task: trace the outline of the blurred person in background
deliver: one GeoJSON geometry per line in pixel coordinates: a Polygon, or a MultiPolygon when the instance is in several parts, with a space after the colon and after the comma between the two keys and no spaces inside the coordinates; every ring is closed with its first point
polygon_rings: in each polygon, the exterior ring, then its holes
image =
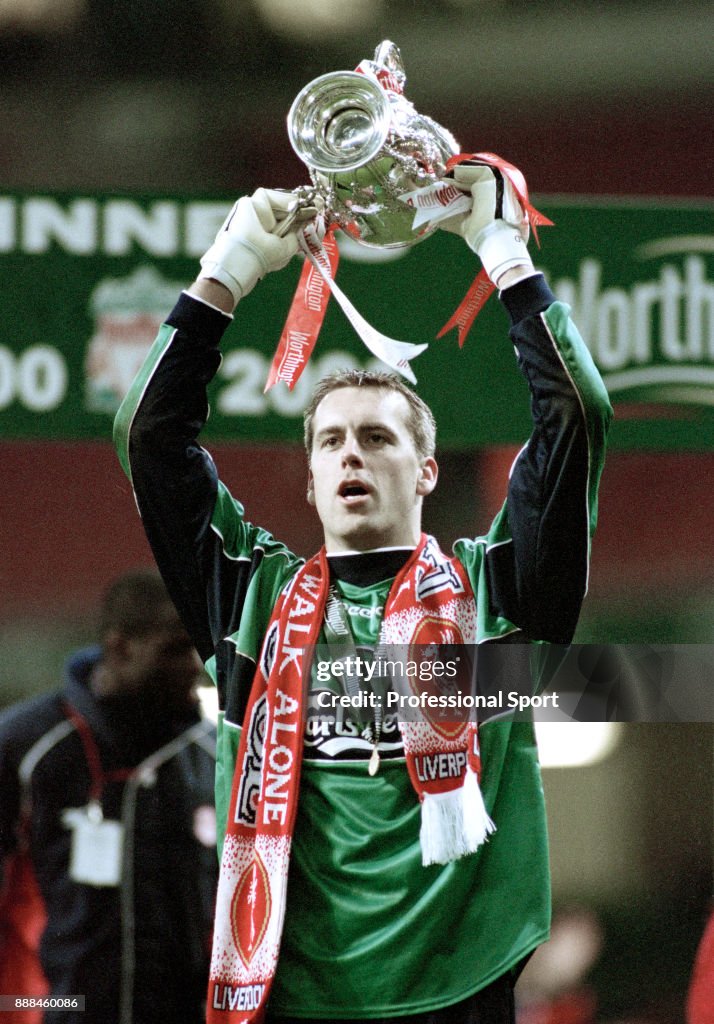
{"type": "MultiPolygon", "coordinates": [[[[219,693],[217,805],[223,848],[208,1004],[208,1021],[229,1023],[349,1020],[405,1021],[409,1024],[514,1024],[514,985],[522,961],[548,936],[550,905],[545,810],[531,721],[462,725],[448,742],[429,722],[340,720],[325,713],[314,731],[305,726],[303,691],[312,707],[333,684],[320,683],[302,663],[305,646],[317,642],[341,651],[384,644],[571,641],[585,592],[597,491],[611,410],[604,388],[581,337],[529,257],[527,218],[500,173],[478,164],[458,169],[458,186],[473,197],[472,211],[448,227],[464,237],[499,290],[519,365],[530,385],[534,432],[512,469],[507,502],[485,538],[458,540],[450,557],[421,531],[422,504],[437,483],[433,416],[416,394],[394,375],[349,371],[321,381],[306,413],[307,499],[321,519],[326,546],[306,564],[265,530],[249,523],[197,438],[208,417],[207,385],[220,365],[219,344],[237,305],[267,272],[282,269],[297,251],[296,228],[282,230],[293,197],[263,188],[239,200],[204,258],[198,279],[178,299],[116,417],[115,439],[159,567],[219,693]]],[[[468,399],[468,382],[443,382],[458,398],[468,399]]]]}
{"type": "Polygon", "coordinates": [[[101,608],[100,645],[77,652],[68,660],[62,689],[15,705],[0,715],[0,851],[2,870],[0,909],[0,991],[4,995],[46,997],[47,1009],[26,1007],[12,1014],[16,1022],[107,1024],[199,1024],[203,1019],[217,870],[214,804],[215,736],[213,726],[201,717],[196,691],[202,664],[157,572],[138,569],[117,579],[108,589],[101,608]],[[85,996],[85,1012],[63,1006],[65,996],[85,996]]]}
{"type": "Polygon", "coordinates": [[[554,916],[549,941],[538,948],[524,970],[518,989],[518,1024],[595,1024],[598,1018],[596,993],[588,978],[602,951],[604,939],[604,929],[597,913],[588,906],[575,904],[560,909],[554,916]]]}
{"type": "Polygon", "coordinates": [[[711,911],[698,947],[687,997],[686,1014],[686,1024],[714,1024],[714,910],[711,911]]]}

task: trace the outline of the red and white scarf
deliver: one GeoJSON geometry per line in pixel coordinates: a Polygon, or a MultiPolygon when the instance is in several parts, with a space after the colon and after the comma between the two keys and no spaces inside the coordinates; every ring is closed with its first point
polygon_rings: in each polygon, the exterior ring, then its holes
{"type": "MultiPolygon", "coordinates": [[[[269,623],[255,675],[239,745],[221,863],[207,1007],[208,1024],[259,1024],[263,1019],[268,995],[277,965],[285,910],[292,833],[296,816],[305,719],[306,652],[319,641],[329,586],[329,569],[324,549],[303,566],[283,590],[269,623]]],[[[484,807],[478,782],[480,767],[477,727],[473,722],[452,723],[446,727],[424,713],[417,721],[399,721],[409,775],[422,808],[421,843],[423,864],[444,863],[477,850],[495,828],[484,807]],[[434,768],[442,755],[449,755],[450,774],[443,778],[434,768]]],[[[444,556],[434,538],[422,535],[419,545],[395,579],[386,602],[379,644],[416,646],[475,642],[476,620],[474,595],[464,568],[457,559],[444,556]]]]}

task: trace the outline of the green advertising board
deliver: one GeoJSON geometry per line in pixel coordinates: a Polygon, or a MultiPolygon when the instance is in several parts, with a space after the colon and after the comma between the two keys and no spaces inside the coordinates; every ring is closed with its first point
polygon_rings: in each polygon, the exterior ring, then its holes
{"type": "MultiPolygon", "coordinates": [[[[230,205],[229,200],[164,196],[14,194],[0,195],[0,323],[0,433],[3,438],[109,439],[114,411],[179,290],[194,278],[199,261],[230,205]]],[[[620,449],[707,450],[714,447],[714,205],[541,197],[537,204],[556,224],[541,230],[541,250],[532,245],[535,263],[545,271],[558,297],[568,303],[608,387],[616,414],[611,443],[620,449]]],[[[514,361],[505,314],[493,296],[476,319],[463,350],[458,347],[455,331],[438,341],[435,337],[463,298],[477,270],[477,260],[457,238],[440,231],[397,256],[346,243],[342,249],[337,281],[359,312],[379,331],[398,339],[430,345],[412,364],[420,393],[435,410],[442,448],[522,442],[529,432],[527,393],[514,361]]],[[[264,394],[268,369],[294,293],[301,265],[295,259],[287,269],[266,279],[240,306],[225,339],[223,363],[211,392],[212,413],[206,435],[220,440],[298,440],[302,411],[315,380],[326,371],[346,364],[368,366],[375,362],[333,300],[307,371],[291,393],[282,383],[264,394]]]]}

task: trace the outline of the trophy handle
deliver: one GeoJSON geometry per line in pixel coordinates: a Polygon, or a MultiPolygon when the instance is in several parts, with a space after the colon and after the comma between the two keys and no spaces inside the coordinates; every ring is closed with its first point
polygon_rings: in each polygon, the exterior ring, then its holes
{"type": "Polygon", "coordinates": [[[301,225],[313,220],[318,214],[323,204],[317,199],[317,189],[313,186],[300,186],[293,190],[276,190],[281,192],[286,191],[295,197],[295,203],[293,207],[278,223],[273,233],[278,237],[284,237],[295,224],[301,225]]]}
{"type": "Polygon", "coordinates": [[[406,75],[401,53],[396,44],[389,40],[383,40],[375,50],[373,62],[379,69],[385,69],[389,74],[397,92],[402,93],[406,82],[406,75]]]}

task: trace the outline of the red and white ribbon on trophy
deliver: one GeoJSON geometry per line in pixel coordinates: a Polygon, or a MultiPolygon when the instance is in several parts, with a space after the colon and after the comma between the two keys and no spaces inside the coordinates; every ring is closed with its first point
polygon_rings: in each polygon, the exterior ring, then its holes
{"type": "MultiPolygon", "coordinates": [[[[427,348],[427,343],[415,344],[391,338],[374,329],[356,309],[335,281],[339,258],[334,225],[326,226],[322,214],[301,229],[298,235],[299,246],[306,259],[270,370],[265,390],[282,381],[292,390],[303,371],[316,344],[331,293],[369,351],[384,363],[414,384],[416,379],[409,362],[427,348]]],[[[472,198],[463,192],[447,177],[405,194],[400,198],[415,209],[414,228],[424,225],[435,226],[447,218],[466,213],[471,209],[472,198]]],[[[537,210],[530,201],[525,178],[520,170],[502,158],[490,152],[455,155],[447,163],[447,172],[459,163],[471,161],[488,165],[499,171],[510,183],[525,213],[538,245],[538,227],[553,224],[551,220],[537,210]]],[[[463,346],[474,320],[496,287],[481,268],[452,316],[437,335],[439,339],[456,327],[459,347],[463,346]]]]}
{"type": "Polygon", "coordinates": [[[321,214],[316,220],[305,225],[298,234],[299,247],[305,256],[305,261],[292,304],[270,369],[266,391],[279,381],[283,381],[292,390],[304,369],[317,341],[331,293],[366,346],[376,357],[414,384],[416,379],[408,361],[427,349],[428,343],[414,344],[393,339],[376,330],[361,315],[333,279],[340,259],[333,228],[325,232],[321,214]]]}
{"type": "MultiPolygon", "coordinates": [[[[447,172],[460,163],[467,161],[485,164],[498,170],[511,185],[525,213],[537,245],[540,246],[537,229],[541,226],[552,226],[554,222],[536,209],[530,201],[527,184],[524,176],[520,170],[510,163],[497,155],[488,151],[470,154],[459,154],[448,161],[447,172]]],[[[459,348],[463,346],[474,320],[496,287],[490,280],[484,269],[480,269],[464,297],[452,316],[437,335],[439,339],[454,328],[458,328],[458,338],[459,348]]]]}

